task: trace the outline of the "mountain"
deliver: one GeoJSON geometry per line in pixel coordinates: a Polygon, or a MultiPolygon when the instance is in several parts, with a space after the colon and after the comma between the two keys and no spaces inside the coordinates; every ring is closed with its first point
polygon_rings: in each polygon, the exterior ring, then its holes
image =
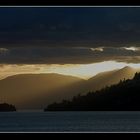
{"type": "Polygon", "coordinates": [[[48,107],[43,110],[46,111],[140,111],[140,73],[136,73],[133,79],[129,79],[121,81],[117,84],[104,88],[95,92],[89,92],[85,95],[82,95],[74,96],[72,100],[71,101],[67,100],[64,100],[60,103],[54,103],[47,106],[48,107]]]}
{"type": "Polygon", "coordinates": [[[121,69],[118,69],[110,71],[100,73],[89,79],[86,84],[86,88],[88,91],[88,89],[92,91],[98,90],[106,86],[107,86],[118,83],[120,80],[127,79],[132,79],[137,70],[138,69],[134,69],[130,67],[127,66],[121,69]]]}
{"type": "Polygon", "coordinates": [[[53,73],[49,74],[22,74],[10,76],[4,79],[0,80],[0,101],[3,102],[7,102],[15,105],[17,109],[41,109],[45,107],[45,106],[54,102],[62,101],[64,99],[72,99],[72,97],[77,95],[79,94],[83,95],[87,93],[89,91],[95,91],[100,89],[108,85],[117,84],[120,80],[126,78],[124,79],[132,78],[134,74],[137,70],[130,67],[124,67],[124,68],[100,73],[91,78],[87,80],[84,80],[76,77],[58,74],[53,73]]]}
{"type": "Polygon", "coordinates": [[[81,79],[76,77],[68,76],[57,74],[18,74],[20,75],[16,75],[8,77],[2,80],[0,80],[0,91],[1,101],[3,102],[7,102],[15,105],[17,108],[22,109],[39,109],[43,108],[46,103],[48,104],[54,101],[58,101],[63,99],[64,98],[70,98],[70,97],[75,95],[79,89],[79,83],[80,85],[85,81],[81,79]]]}

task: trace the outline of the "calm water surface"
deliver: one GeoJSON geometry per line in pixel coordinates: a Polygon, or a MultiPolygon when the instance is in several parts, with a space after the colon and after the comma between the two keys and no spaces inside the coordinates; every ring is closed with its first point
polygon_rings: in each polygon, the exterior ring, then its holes
{"type": "Polygon", "coordinates": [[[78,112],[74,111],[76,112],[10,112],[0,113],[0,132],[82,132],[132,132],[140,132],[140,112],[107,112],[89,112],[78,112]]]}

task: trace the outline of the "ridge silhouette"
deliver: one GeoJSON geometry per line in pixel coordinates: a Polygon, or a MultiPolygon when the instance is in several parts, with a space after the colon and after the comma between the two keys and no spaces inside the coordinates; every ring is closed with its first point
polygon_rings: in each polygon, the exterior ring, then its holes
{"type": "Polygon", "coordinates": [[[121,81],[117,84],[115,84],[110,86],[106,86],[106,87],[94,92],[89,92],[85,95],[82,95],[74,96],[72,100],[71,101],[65,100],[59,103],[54,103],[47,106],[48,107],[43,110],[46,111],[140,111],[140,73],[138,73],[136,72],[133,78],[134,79],[120,80],[121,81]]]}
{"type": "Polygon", "coordinates": [[[8,103],[13,104],[15,105],[17,109],[25,109],[23,110],[32,109],[41,109],[48,105],[53,103],[54,102],[59,102],[64,99],[67,100],[71,100],[73,96],[77,96],[80,92],[83,96],[84,95],[89,91],[94,91],[99,90],[107,86],[109,86],[113,84],[117,84],[120,80],[127,79],[132,79],[134,75],[137,70],[130,67],[124,67],[124,68],[103,72],[96,75],[87,80],[81,79],[80,78],[71,76],[53,73],[47,74],[21,74],[10,76],[4,79],[0,80],[0,92],[1,90],[0,97],[0,101],[8,103]]]}

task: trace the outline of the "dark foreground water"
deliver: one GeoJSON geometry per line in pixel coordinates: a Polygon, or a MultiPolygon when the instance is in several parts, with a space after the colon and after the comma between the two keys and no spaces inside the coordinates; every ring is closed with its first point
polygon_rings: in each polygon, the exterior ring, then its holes
{"type": "Polygon", "coordinates": [[[0,113],[0,132],[52,132],[140,132],[140,112],[104,112],[100,111],[102,112],[14,112],[0,113]]]}

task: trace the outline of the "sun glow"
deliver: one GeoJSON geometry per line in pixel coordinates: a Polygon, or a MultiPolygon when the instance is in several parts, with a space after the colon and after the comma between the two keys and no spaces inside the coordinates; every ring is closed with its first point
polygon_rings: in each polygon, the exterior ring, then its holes
{"type": "Polygon", "coordinates": [[[121,63],[113,61],[107,61],[103,62],[90,64],[78,64],[80,65],[67,64],[60,66],[62,65],[53,65],[48,68],[50,69],[46,69],[46,72],[44,67],[42,70],[42,72],[44,71],[46,73],[56,73],[68,75],[75,76],[85,79],[87,79],[97,74],[98,73],[105,71],[107,71],[119,68],[123,68],[125,65],[125,63],[121,63]]]}
{"type": "Polygon", "coordinates": [[[131,46],[133,47],[123,47],[123,49],[131,51],[135,51],[133,52],[137,51],[140,51],[140,48],[139,47],[135,47],[131,46]]]}
{"type": "Polygon", "coordinates": [[[0,74],[0,79],[2,79],[8,76],[19,74],[25,74],[30,73],[34,74],[45,73],[56,73],[66,75],[74,76],[79,77],[85,79],[87,79],[101,72],[108,71],[109,71],[122,68],[126,66],[129,66],[135,68],[140,68],[140,63],[136,64],[130,63],[119,62],[113,61],[106,61],[102,62],[89,64],[66,64],[62,65],[58,64],[39,64],[31,65],[27,64],[21,65],[10,65],[6,64],[2,66],[1,65],[0,74]]]}

